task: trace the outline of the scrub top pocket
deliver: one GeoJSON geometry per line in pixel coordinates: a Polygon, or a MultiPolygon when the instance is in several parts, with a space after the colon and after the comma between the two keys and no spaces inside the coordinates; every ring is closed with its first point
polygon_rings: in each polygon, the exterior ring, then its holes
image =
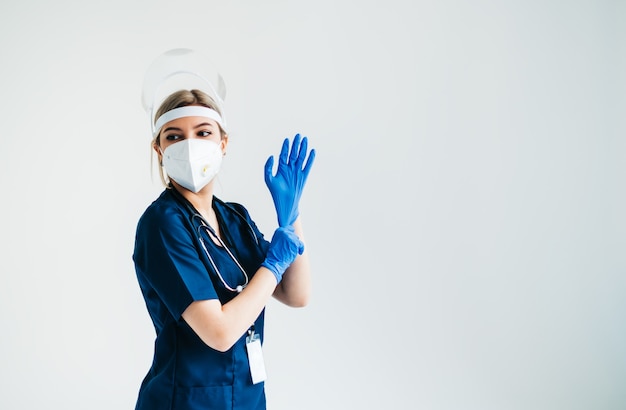
{"type": "Polygon", "coordinates": [[[233,386],[212,386],[210,387],[177,387],[174,396],[174,404],[171,410],[220,409],[229,410],[233,408],[233,386]]]}

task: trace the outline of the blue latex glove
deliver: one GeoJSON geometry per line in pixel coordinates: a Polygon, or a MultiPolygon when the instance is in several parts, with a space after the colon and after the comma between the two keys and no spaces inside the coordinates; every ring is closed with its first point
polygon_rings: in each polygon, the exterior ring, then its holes
{"type": "Polygon", "coordinates": [[[307,178],[315,158],[315,149],[311,150],[305,165],[304,163],[307,153],[308,142],[307,137],[301,138],[300,134],[296,134],[290,151],[289,146],[289,140],[286,138],[283,143],[278,162],[277,172],[275,176],[272,173],[274,161],[274,157],[270,156],[265,165],[265,182],[269,189],[273,199],[277,214],[279,226],[284,227],[293,224],[299,215],[298,204],[307,178]]]}
{"type": "Polygon", "coordinates": [[[261,265],[272,271],[279,284],[285,271],[288,268],[298,255],[303,253],[304,249],[304,244],[300,240],[296,234],[293,226],[279,227],[274,233],[265,260],[261,265]]]}

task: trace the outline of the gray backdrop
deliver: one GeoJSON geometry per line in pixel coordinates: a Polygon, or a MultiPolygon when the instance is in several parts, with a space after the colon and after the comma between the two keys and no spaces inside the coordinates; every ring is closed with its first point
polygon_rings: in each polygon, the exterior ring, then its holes
{"type": "Polygon", "coordinates": [[[267,307],[267,394],[270,409],[329,409],[374,408],[453,410],[460,409],[622,409],[626,407],[626,262],[625,258],[626,4],[622,1],[329,1],[62,1],[25,1],[0,4],[1,77],[0,82],[0,174],[2,190],[0,281],[0,409],[131,409],[152,355],[154,332],[138,287],[131,259],[137,218],[162,189],[156,173],[151,177],[148,119],[140,104],[142,74],[155,56],[170,48],[187,47],[212,53],[227,83],[226,106],[232,137],[217,193],[222,199],[244,203],[268,238],[276,225],[271,198],[263,182],[262,168],[267,156],[278,153],[282,139],[298,132],[309,136],[319,155],[300,205],[314,272],[314,297],[308,308],[292,310],[273,301],[267,307]]]}

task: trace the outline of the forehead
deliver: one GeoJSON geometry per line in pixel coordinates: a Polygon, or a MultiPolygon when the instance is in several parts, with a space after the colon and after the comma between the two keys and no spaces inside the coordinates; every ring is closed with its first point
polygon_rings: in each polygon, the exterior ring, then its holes
{"type": "Polygon", "coordinates": [[[165,130],[168,128],[190,128],[209,125],[207,126],[217,127],[218,125],[216,121],[212,119],[206,117],[198,116],[186,116],[179,118],[175,119],[164,124],[163,129],[165,130]]]}

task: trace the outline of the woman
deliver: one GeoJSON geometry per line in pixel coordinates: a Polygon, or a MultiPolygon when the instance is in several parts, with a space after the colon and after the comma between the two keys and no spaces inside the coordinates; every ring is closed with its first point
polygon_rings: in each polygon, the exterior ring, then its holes
{"type": "Polygon", "coordinates": [[[181,90],[170,95],[157,110],[153,146],[161,165],[161,176],[167,188],[146,210],[138,222],[133,258],[140,287],[156,331],[156,337],[153,363],[140,388],[136,409],[265,409],[264,377],[265,373],[260,348],[263,338],[264,308],[271,296],[289,306],[299,307],[307,304],[311,288],[308,256],[304,251],[302,226],[298,217],[298,202],[316,153],[311,149],[306,165],[307,139],[296,135],[290,150],[288,140],[284,141],[279,159],[277,174],[273,174],[273,156],[265,164],[265,179],[276,208],[279,224],[270,242],[264,239],[243,205],[223,202],[213,195],[214,181],[228,144],[219,108],[208,95],[198,90],[181,90]]]}

